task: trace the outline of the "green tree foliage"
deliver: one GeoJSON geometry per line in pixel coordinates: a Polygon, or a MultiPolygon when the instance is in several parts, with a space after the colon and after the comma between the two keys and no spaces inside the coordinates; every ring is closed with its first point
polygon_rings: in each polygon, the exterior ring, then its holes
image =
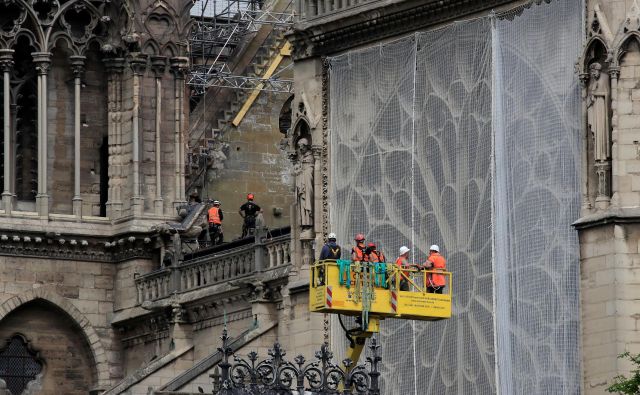
{"type": "Polygon", "coordinates": [[[628,352],[619,355],[619,358],[627,358],[634,364],[635,368],[633,369],[629,378],[623,375],[618,376],[614,378],[614,383],[606,389],[611,393],[616,393],[634,395],[640,393],[640,354],[633,356],[628,352]]]}

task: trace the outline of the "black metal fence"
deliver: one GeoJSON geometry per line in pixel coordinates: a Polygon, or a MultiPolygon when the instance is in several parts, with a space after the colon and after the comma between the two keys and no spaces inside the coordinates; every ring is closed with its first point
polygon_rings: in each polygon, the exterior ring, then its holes
{"type": "Polygon", "coordinates": [[[346,358],[341,365],[333,363],[333,355],[326,342],[315,354],[314,361],[307,361],[301,354],[294,358],[292,362],[285,359],[286,353],[278,342],[269,350],[267,359],[261,360],[256,352],[251,352],[244,358],[234,354],[230,345],[230,339],[225,328],[222,337],[222,347],[217,349],[224,355],[218,371],[213,376],[213,395],[290,395],[379,395],[379,366],[381,362],[380,347],[375,338],[371,340],[370,355],[366,360],[364,365],[358,365],[346,358]]]}

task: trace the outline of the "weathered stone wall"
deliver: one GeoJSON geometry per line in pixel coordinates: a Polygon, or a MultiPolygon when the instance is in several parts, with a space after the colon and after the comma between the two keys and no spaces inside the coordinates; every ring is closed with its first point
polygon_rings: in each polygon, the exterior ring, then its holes
{"type": "Polygon", "coordinates": [[[108,150],[104,146],[108,134],[107,105],[107,89],[105,68],[101,56],[95,51],[89,51],[87,55],[84,77],[85,86],[81,92],[81,186],[81,196],[83,200],[83,216],[100,216],[100,193],[107,193],[101,189],[107,188],[107,184],[101,185],[101,178],[108,169],[103,167],[104,157],[108,150]]]}
{"type": "Polygon", "coordinates": [[[56,181],[50,184],[51,204],[51,213],[72,214],[72,201],[74,190],[74,95],[73,76],[68,60],[68,54],[60,50],[54,53],[49,81],[48,98],[52,110],[48,112],[49,123],[48,136],[50,151],[48,161],[51,177],[56,181]]]}
{"type": "Polygon", "coordinates": [[[581,247],[582,323],[585,387],[585,394],[603,394],[606,387],[611,384],[614,377],[623,372],[629,371],[632,367],[628,361],[616,358],[622,352],[640,353],[640,337],[638,331],[638,307],[637,296],[640,291],[640,270],[638,266],[640,259],[639,247],[640,233],[640,225],[610,225],[593,229],[583,230],[580,237],[581,247]]]}
{"type": "MultiPolygon", "coordinates": [[[[50,176],[54,181],[50,183],[51,205],[51,212],[58,214],[72,214],[72,200],[74,196],[74,119],[75,115],[74,102],[74,77],[68,57],[69,53],[62,50],[55,50],[52,60],[52,67],[48,84],[48,98],[50,105],[48,113],[49,124],[48,141],[50,152],[48,163],[50,176]]],[[[94,51],[89,51],[87,55],[81,91],[81,167],[80,171],[81,183],[81,197],[83,201],[83,216],[100,216],[100,179],[102,171],[108,171],[101,166],[102,145],[107,134],[107,108],[106,77],[100,56],[94,51]]]]}
{"type": "MultiPolygon", "coordinates": [[[[158,103],[156,96],[156,80],[154,72],[149,70],[143,80],[141,93],[142,101],[146,105],[142,107],[141,160],[141,168],[143,175],[142,188],[145,198],[145,209],[152,212],[157,189],[156,174],[156,110],[158,103]]],[[[162,176],[161,191],[165,213],[172,214],[172,205],[175,188],[175,177],[174,134],[174,122],[175,118],[174,103],[175,93],[173,79],[167,66],[161,78],[162,97],[160,102],[161,106],[161,172],[162,176]]]]}
{"type": "Polygon", "coordinates": [[[157,265],[149,260],[138,259],[120,263],[116,265],[115,281],[114,286],[115,290],[114,311],[118,311],[136,306],[137,302],[137,293],[135,283],[135,279],[137,275],[144,274],[151,272],[157,265]]]}
{"type": "Polygon", "coordinates": [[[629,46],[629,50],[625,55],[620,65],[620,74],[616,99],[617,105],[615,112],[618,121],[614,123],[614,144],[613,182],[616,187],[614,193],[616,197],[614,204],[624,207],[638,207],[640,203],[640,157],[638,133],[640,129],[640,90],[637,86],[640,79],[640,47],[634,42],[629,46]]]}
{"type": "Polygon", "coordinates": [[[266,226],[273,228],[288,226],[290,222],[290,206],[293,200],[291,166],[281,146],[281,142],[286,136],[279,131],[279,119],[281,110],[290,95],[267,92],[262,92],[238,127],[227,131],[220,139],[229,146],[225,152],[226,158],[222,169],[210,171],[204,196],[221,201],[224,215],[224,225],[225,241],[240,237],[243,221],[238,212],[239,208],[246,200],[246,193],[255,194],[255,202],[262,208],[266,226]]]}
{"type": "MultiPolygon", "coordinates": [[[[639,244],[640,240],[640,226],[637,222],[637,212],[640,207],[640,155],[638,134],[640,127],[640,46],[634,36],[640,28],[640,10],[634,0],[622,0],[605,2],[590,0],[587,4],[586,28],[589,47],[585,49],[582,77],[589,83],[588,68],[592,62],[600,62],[611,79],[611,205],[584,205],[582,218],[576,223],[580,232],[583,379],[584,394],[604,394],[616,375],[628,373],[633,367],[626,361],[616,357],[623,352],[640,353],[640,339],[637,322],[640,305],[636,296],[640,290],[639,244]]],[[[598,182],[593,164],[593,135],[585,123],[586,154],[587,162],[583,169],[588,191],[592,194],[598,182]]]]}
{"type": "MultiPolygon", "coordinates": [[[[84,334],[93,333],[95,337],[90,340],[95,360],[92,364],[98,371],[102,373],[98,381],[105,386],[123,375],[121,343],[110,326],[115,310],[135,305],[134,272],[144,273],[150,269],[151,261],[136,260],[119,264],[51,259],[46,259],[0,256],[0,323],[4,322],[4,316],[20,305],[35,298],[47,301],[59,307],[72,317],[76,325],[90,327],[90,331],[84,334]]],[[[94,387],[99,382],[93,382],[94,387]]]]}
{"type": "Polygon", "coordinates": [[[28,339],[33,350],[39,352],[40,357],[45,361],[41,385],[41,389],[37,393],[43,395],[86,395],[92,388],[97,376],[96,366],[93,360],[90,349],[76,323],[63,311],[43,301],[33,301],[19,307],[4,318],[0,323],[0,342],[11,338],[14,334],[19,333],[28,339]]]}

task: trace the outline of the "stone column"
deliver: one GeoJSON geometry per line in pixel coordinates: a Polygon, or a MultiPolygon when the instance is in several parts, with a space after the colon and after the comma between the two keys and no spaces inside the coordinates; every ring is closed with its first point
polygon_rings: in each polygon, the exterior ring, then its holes
{"type": "Polygon", "coordinates": [[[613,176],[618,174],[618,170],[613,168],[613,161],[614,153],[617,152],[618,128],[618,84],[620,73],[620,69],[619,65],[615,64],[611,66],[609,71],[611,80],[611,105],[612,111],[611,126],[612,130],[611,134],[612,144],[611,150],[612,156],[609,160],[609,168],[607,172],[607,176],[609,180],[610,186],[607,192],[607,196],[611,198],[607,203],[618,207],[619,203],[617,197],[614,200],[614,191],[619,191],[618,178],[613,176]]]}
{"type": "Polygon", "coordinates": [[[582,102],[582,119],[581,121],[583,130],[581,142],[582,147],[581,160],[581,169],[582,183],[581,187],[582,197],[582,210],[585,211],[584,216],[591,207],[591,203],[589,197],[589,189],[588,191],[589,184],[588,180],[589,178],[588,147],[589,131],[587,103],[589,73],[580,73],[579,78],[581,86],[582,102]]]}
{"type": "Polygon", "coordinates": [[[141,79],[147,67],[147,54],[137,54],[129,60],[130,66],[133,72],[133,89],[132,130],[132,172],[133,186],[132,195],[132,211],[134,216],[141,217],[144,210],[144,197],[141,193],[140,172],[140,134],[139,132],[141,119],[140,118],[140,97],[141,79]]]}
{"type": "Polygon", "coordinates": [[[123,158],[122,135],[122,76],[124,69],[125,60],[122,58],[110,58],[105,60],[108,77],[108,171],[109,178],[108,185],[107,217],[114,219],[122,216],[123,205],[122,194],[122,187],[124,175],[123,170],[124,159],[123,158]]]}
{"type": "Polygon", "coordinates": [[[175,94],[174,103],[174,147],[175,169],[175,182],[174,207],[186,204],[185,195],[185,176],[184,171],[185,167],[184,148],[183,120],[184,108],[184,100],[183,96],[185,87],[185,81],[184,76],[187,71],[188,59],[183,57],[175,57],[171,59],[171,69],[174,76],[174,90],[175,94]]]}
{"type": "MultiPolygon", "coordinates": [[[[611,163],[611,156],[605,160],[600,160],[595,162],[595,168],[598,180],[598,187],[596,201],[597,208],[603,210],[609,208],[611,197],[611,184],[612,180],[611,163]]],[[[618,80],[620,72],[619,67],[612,67],[609,71],[610,78],[611,106],[613,116],[611,119],[611,135],[613,141],[613,132],[617,130],[617,102],[618,80]]]]}
{"type": "Polygon", "coordinates": [[[156,100],[155,123],[155,158],[156,188],[156,195],[154,201],[154,210],[156,215],[164,215],[164,210],[162,194],[162,176],[161,172],[162,154],[162,146],[161,142],[162,132],[162,83],[162,78],[165,71],[167,60],[165,56],[152,56],[151,65],[155,75],[155,96],[156,100]]]}
{"type": "Polygon", "coordinates": [[[47,77],[51,63],[51,53],[47,52],[36,52],[32,54],[34,63],[38,74],[37,80],[38,84],[38,177],[38,190],[36,198],[36,209],[41,218],[48,218],[49,212],[48,177],[47,171],[48,169],[48,137],[47,128],[48,124],[47,111],[48,106],[47,101],[48,88],[47,87],[47,77]]]}
{"type": "Polygon", "coordinates": [[[14,163],[12,159],[14,147],[11,135],[11,121],[13,118],[11,112],[11,95],[10,86],[11,72],[14,64],[13,59],[14,50],[8,49],[0,50],[0,66],[3,72],[3,93],[4,97],[3,108],[4,123],[3,128],[4,138],[3,136],[4,150],[4,184],[2,198],[5,214],[10,215],[13,209],[15,198],[15,186],[13,181],[14,177],[14,163]]]}
{"type": "Polygon", "coordinates": [[[173,344],[176,350],[182,350],[193,346],[193,329],[187,318],[187,314],[185,310],[180,304],[176,302],[171,305],[172,312],[170,332],[170,336],[173,344]]]}
{"type": "MultiPolygon", "coordinates": [[[[324,238],[322,232],[322,175],[321,171],[322,165],[321,161],[322,157],[322,146],[318,144],[314,144],[312,148],[314,159],[314,191],[313,195],[314,199],[314,216],[313,220],[314,224],[316,246],[322,246],[324,243],[324,238]]],[[[319,257],[320,248],[316,247],[315,254],[313,258],[316,259],[319,257]]]]}
{"type": "Polygon", "coordinates": [[[71,56],[70,59],[73,75],[74,73],[74,181],[73,214],[78,218],[82,218],[81,178],[81,164],[80,160],[81,150],[80,134],[81,128],[81,79],[84,72],[84,67],[86,58],[83,56],[71,56]]]}

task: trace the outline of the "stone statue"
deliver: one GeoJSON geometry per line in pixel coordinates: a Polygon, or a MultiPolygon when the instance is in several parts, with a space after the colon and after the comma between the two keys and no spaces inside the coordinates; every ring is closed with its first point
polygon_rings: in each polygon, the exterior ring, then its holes
{"type": "Polygon", "coordinates": [[[610,92],[609,75],[602,71],[602,65],[596,62],[590,65],[591,80],[588,90],[587,100],[588,116],[588,122],[595,142],[594,149],[594,157],[596,161],[604,162],[610,159],[611,155],[610,141],[611,141],[609,107],[610,92]]]}
{"type": "Polygon", "coordinates": [[[297,145],[298,150],[299,166],[297,170],[295,186],[296,186],[296,195],[299,212],[299,221],[303,231],[313,227],[313,190],[314,158],[310,148],[310,144],[308,139],[303,137],[298,140],[297,145]]]}

